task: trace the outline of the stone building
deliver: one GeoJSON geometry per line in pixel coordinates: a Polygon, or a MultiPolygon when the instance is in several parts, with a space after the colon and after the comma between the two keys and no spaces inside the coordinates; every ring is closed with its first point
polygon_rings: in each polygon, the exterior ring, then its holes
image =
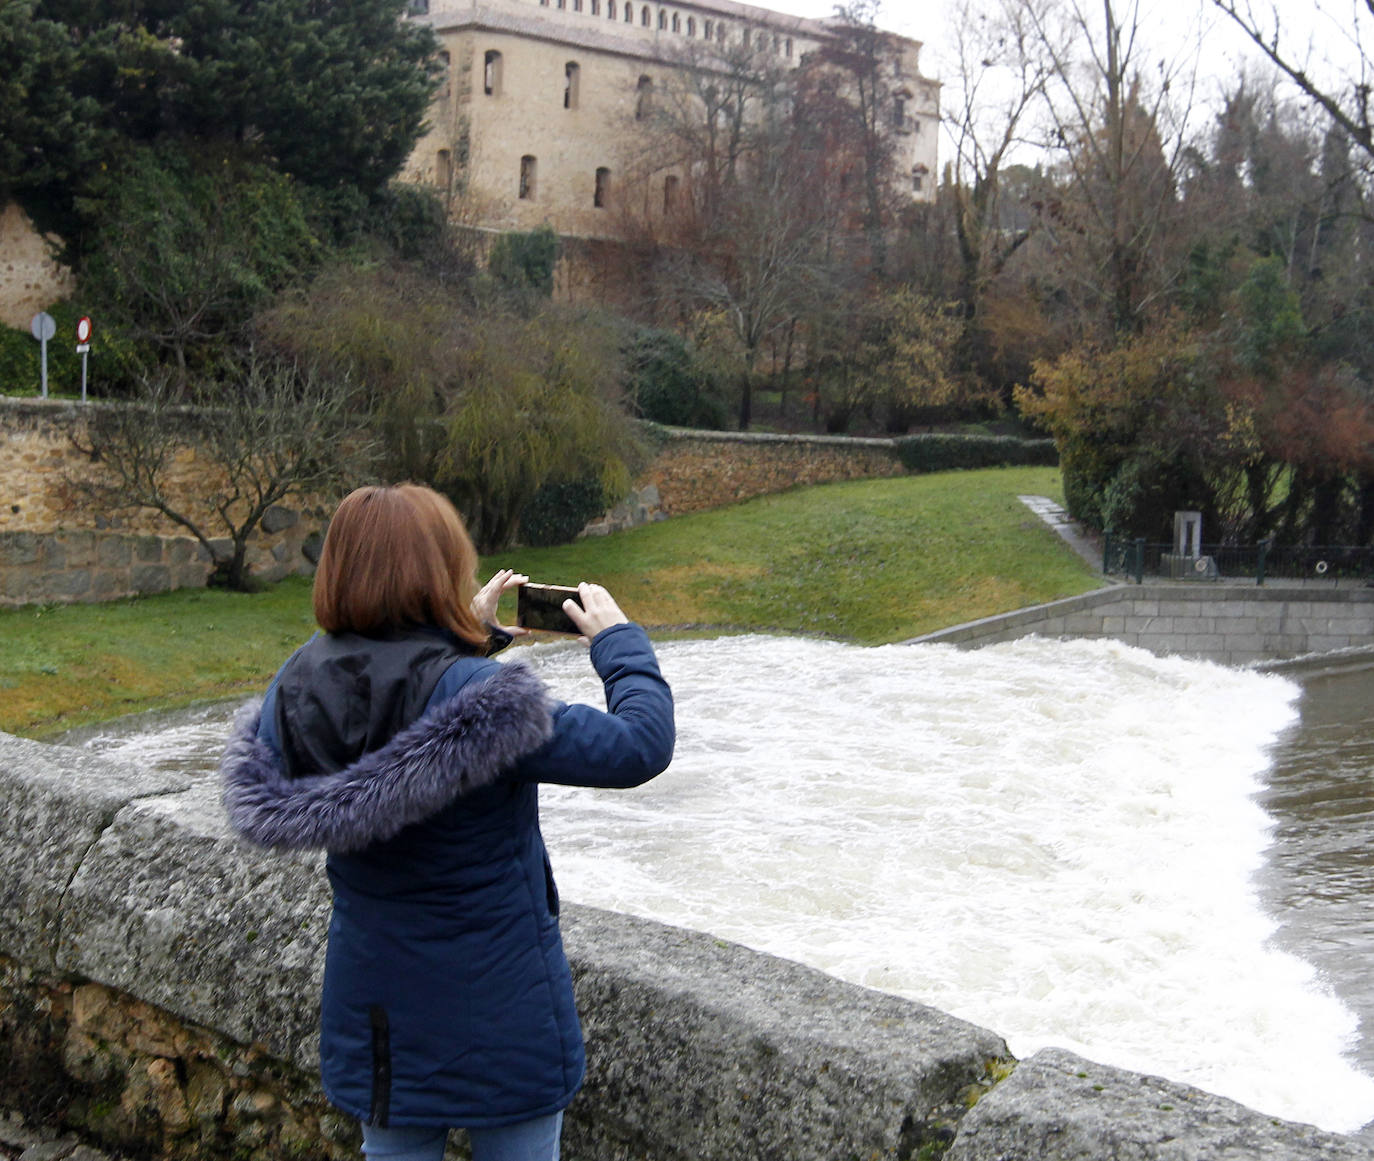
{"type": "MultiPolygon", "coordinates": [[[[671,165],[644,164],[644,150],[652,147],[649,109],[690,63],[709,64],[712,51],[728,45],[754,46],[784,68],[800,66],[836,33],[834,23],[790,16],[732,0],[414,0],[414,19],[429,20],[441,41],[446,74],[430,116],[430,130],[413,151],[404,176],[413,181],[435,183],[450,199],[456,216],[482,230],[530,230],[546,223],[564,237],[615,240],[622,227],[616,208],[630,195],[665,213],[677,184],[687,177],[671,165]]],[[[934,199],[939,85],[919,72],[919,42],[894,36],[897,51],[883,72],[882,115],[895,149],[894,179],[901,193],[916,200],[934,199]]]]}

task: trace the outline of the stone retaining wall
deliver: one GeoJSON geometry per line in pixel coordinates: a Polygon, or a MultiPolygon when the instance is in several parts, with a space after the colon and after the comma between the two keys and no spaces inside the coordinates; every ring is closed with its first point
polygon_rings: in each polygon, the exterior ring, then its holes
{"type": "MultiPolygon", "coordinates": [[[[180,1161],[355,1157],[357,1129],[327,1107],[315,1082],[317,1002],[329,901],[320,859],[247,850],[226,832],[214,781],[112,761],[86,752],[0,735],[0,1101],[37,1118],[56,1119],[111,1148],[180,1161]]],[[[834,1161],[839,1158],[890,1158],[896,1161],[1047,1161],[1109,1155],[1118,1161],[1258,1159],[1374,1161],[1374,1150],[1352,1139],[1277,1120],[1191,1088],[1112,1069],[1051,1049],[1017,1066],[998,1035],[914,1002],[842,983],[815,971],[701,934],[567,904],[562,922],[588,1042],[588,1083],[568,1111],[564,1141],[569,1161],[834,1161]]]]}
{"type": "Polygon", "coordinates": [[[1238,665],[1374,645],[1374,589],[1282,585],[1278,581],[1273,586],[1172,584],[1119,585],[932,633],[908,642],[940,642],[973,647],[1029,636],[1110,638],[1160,654],[1176,654],[1238,665]]]}

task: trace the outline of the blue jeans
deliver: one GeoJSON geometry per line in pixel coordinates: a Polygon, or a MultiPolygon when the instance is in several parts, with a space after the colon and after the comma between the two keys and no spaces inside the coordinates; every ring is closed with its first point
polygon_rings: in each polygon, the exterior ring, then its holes
{"type": "MultiPolygon", "coordinates": [[[[498,1128],[468,1129],[473,1161],[558,1161],[562,1111],[552,1115],[498,1128]]],[[[364,1138],[363,1153],[369,1161],[442,1161],[448,1134],[448,1129],[419,1126],[381,1128],[364,1124],[362,1128],[364,1138]]]]}

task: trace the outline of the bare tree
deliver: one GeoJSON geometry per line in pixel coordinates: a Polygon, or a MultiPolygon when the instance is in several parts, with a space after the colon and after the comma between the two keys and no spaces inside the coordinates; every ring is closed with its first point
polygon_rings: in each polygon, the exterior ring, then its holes
{"type": "Polygon", "coordinates": [[[329,491],[354,474],[371,449],[369,438],[355,429],[349,389],[289,366],[250,358],[237,382],[227,391],[198,386],[195,406],[184,405],[182,393],[166,373],[145,381],[139,399],[85,411],[69,433],[73,444],[91,460],[92,470],[67,478],[72,493],[101,511],[154,510],[189,532],[203,546],[227,588],[242,590],[251,586],[246,567],[247,543],[269,508],[294,495],[329,491]],[[189,449],[206,465],[195,492],[175,484],[177,460],[189,449]]]}
{"type": "MultiPolygon", "coordinates": [[[[1328,83],[1314,76],[1307,58],[1308,48],[1283,22],[1278,4],[1256,4],[1249,0],[1212,0],[1213,6],[1228,16],[1263,55],[1339,125],[1357,148],[1374,161],[1374,127],[1371,123],[1371,98],[1374,69],[1369,47],[1374,32],[1374,1],[1359,0],[1343,8],[1339,17],[1330,17],[1332,27],[1343,31],[1353,55],[1353,68],[1328,83]]],[[[1327,16],[1319,2],[1310,7],[1327,16]]]]}

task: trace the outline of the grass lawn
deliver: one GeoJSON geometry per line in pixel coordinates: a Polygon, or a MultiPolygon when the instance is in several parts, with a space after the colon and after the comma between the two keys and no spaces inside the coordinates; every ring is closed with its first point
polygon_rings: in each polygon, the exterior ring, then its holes
{"type": "MultiPolygon", "coordinates": [[[[484,561],[483,573],[508,565],[550,584],[593,579],[605,584],[632,617],[653,628],[682,632],[767,631],[820,634],[867,644],[895,641],[961,622],[1089,590],[1099,583],[1093,572],[1015,498],[1027,492],[1062,499],[1058,471],[1050,468],[1021,468],[855,482],[802,489],[553,549],[518,549],[484,561]]],[[[137,710],[174,705],[261,688],[287,654],[313,632],[308,580],[292,579],[256,595],[194,590],[96,605],[34,606],[0,612],[0,730],[37,737],[137,710]]]]}

